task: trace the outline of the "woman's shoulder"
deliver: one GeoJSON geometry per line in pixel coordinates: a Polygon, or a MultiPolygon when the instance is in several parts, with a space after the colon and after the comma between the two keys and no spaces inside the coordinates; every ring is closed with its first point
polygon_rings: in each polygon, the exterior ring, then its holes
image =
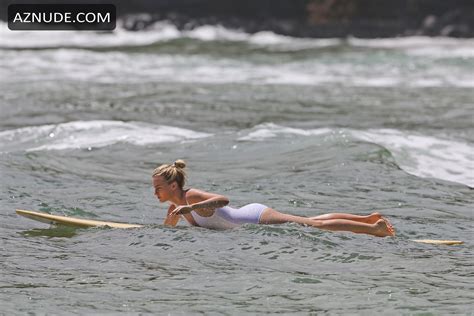
{"type": "Polygon", "coordinates": [[[186,190],[186,199],[191,203],[199,202],[211,198],[218,196],[222,196],[223,195],[219,194],[208,192],[194,188],[190,188],[186,190]],[[194,201],[189,201],[192,200],[194,201]]]}
{"type": "Polygon", "coordinates": [[[189,188],[185,190],[185,197],[186,201],[188,204],[192,204],[200,201],[203,200],[200,193],[201,193],[201,191],[197,189],[193,188],[189,188]]]}
{"type": "Polygon", "coordinates": [[[186,193],[186,198],[189,199],[197,199],[204,198],[204,196],[211,194],[213,194],[212,193],[201,190],[194,188],[190,188],[185,191],[186,193]]]}

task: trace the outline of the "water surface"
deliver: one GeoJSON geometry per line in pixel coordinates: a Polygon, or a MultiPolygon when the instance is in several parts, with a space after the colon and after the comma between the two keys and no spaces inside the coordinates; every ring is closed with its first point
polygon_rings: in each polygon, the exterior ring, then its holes
{"type": "Polygon", "coordinates": [[[0,300],[2,313],[125,313],[216,314],[308,313],[471,314],[473,307],[473,130],[474,44],[472,40],[413,38],[377,40],[325,40],[288,38],[265,32],[252,35],[216,27],[204,27],[183,33],[166,24],[157,24],[154,30],[135,33],[120,29],[110,34],[55,32],[10,32],[2,25],[0,49],[0,185],[1,250],[0,300]],[[376,210],[389,217],[398,231],[396,238],[381,238],[345,233],[332,233],[294,225],[268,226],[248,225],[228,231],[215,231],[187,226],[184,222],[174,229],[161,226],[167,208],[152,197],[150,170],[162,163],[170,163],[179,158],[188,161],[190,186],[227,195],[234,207],[255,201],[295,215],[310,216],[336,211],[366,214],[376,210]],[[146,224],[146,228],[126,230],[57,228],[16,216],[15,208],[31,209],[69,216],[146,224]],[[462,246],[438,246],[413,243],[410,239],[456,239],[466,241],[462,246]]]}

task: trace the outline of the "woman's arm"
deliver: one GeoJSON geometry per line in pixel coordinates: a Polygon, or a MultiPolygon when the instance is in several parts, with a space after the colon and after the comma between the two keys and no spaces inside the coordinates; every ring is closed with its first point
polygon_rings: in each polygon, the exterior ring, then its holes
{"type": "Polygon", "coordinates": [[[229,199],[224,196],[223,196],[217,195],[219,196],[216,196],[200,202],[194,203],[190,205],[191,209],[197,213],[202,216],[212,216],[216,208],[224,207],[225,206],[229,204],[229,199]]]}
{"type": "Polygon", "coordinates": [[[180,218],[180,216],[179,214],[173,215],[175,214],[171,214],[175,207],[174,205],[170,205],[169,209],[168,210],[167,217],[166,217],[164,222],[163,225],[174,227],[176,226],[180,218]]]}
{"type": "Polygon", "coordinates": [[[194,211],[201,216],[206,217],[212,216],[216,208],[224,207],[229,204],[229,199],[225,196],[207,192],[194,189],[189,190],[187,198],[188,202],[195,202],[185,206],[181,206],[172,211],[173,214],[185,214],[194,211]]]}

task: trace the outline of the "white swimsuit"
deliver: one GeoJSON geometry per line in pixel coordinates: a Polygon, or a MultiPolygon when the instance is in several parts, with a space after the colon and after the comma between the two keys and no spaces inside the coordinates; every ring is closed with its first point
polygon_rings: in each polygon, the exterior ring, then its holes
{"type": "Polygon", "coordinates": [[[197,224],[201,227],[213,229],[227,229],[234,228],[247,223],[256,224],[260,224],[260,218],[264,210],[269,207],[262,204],[256,203],[252,203],[237,209],[227,206],[215,209],[213,216],[205,217],[198,215],[194,210],[190,213],[197,224]]]}

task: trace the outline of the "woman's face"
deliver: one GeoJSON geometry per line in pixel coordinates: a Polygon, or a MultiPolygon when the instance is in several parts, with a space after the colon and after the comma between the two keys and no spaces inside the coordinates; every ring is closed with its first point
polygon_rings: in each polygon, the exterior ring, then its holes
{"type": "Polygon", "coordinates": [[[168,184],[168,182],[161,176],[156,176],[152,178],[153,182],[154,192],[155,196],[159,199],[160,202],[165,202],[169,200],[173,196],[174,192],[176,189],[176,182],[171,183],[173,184],[168,184]]]}

